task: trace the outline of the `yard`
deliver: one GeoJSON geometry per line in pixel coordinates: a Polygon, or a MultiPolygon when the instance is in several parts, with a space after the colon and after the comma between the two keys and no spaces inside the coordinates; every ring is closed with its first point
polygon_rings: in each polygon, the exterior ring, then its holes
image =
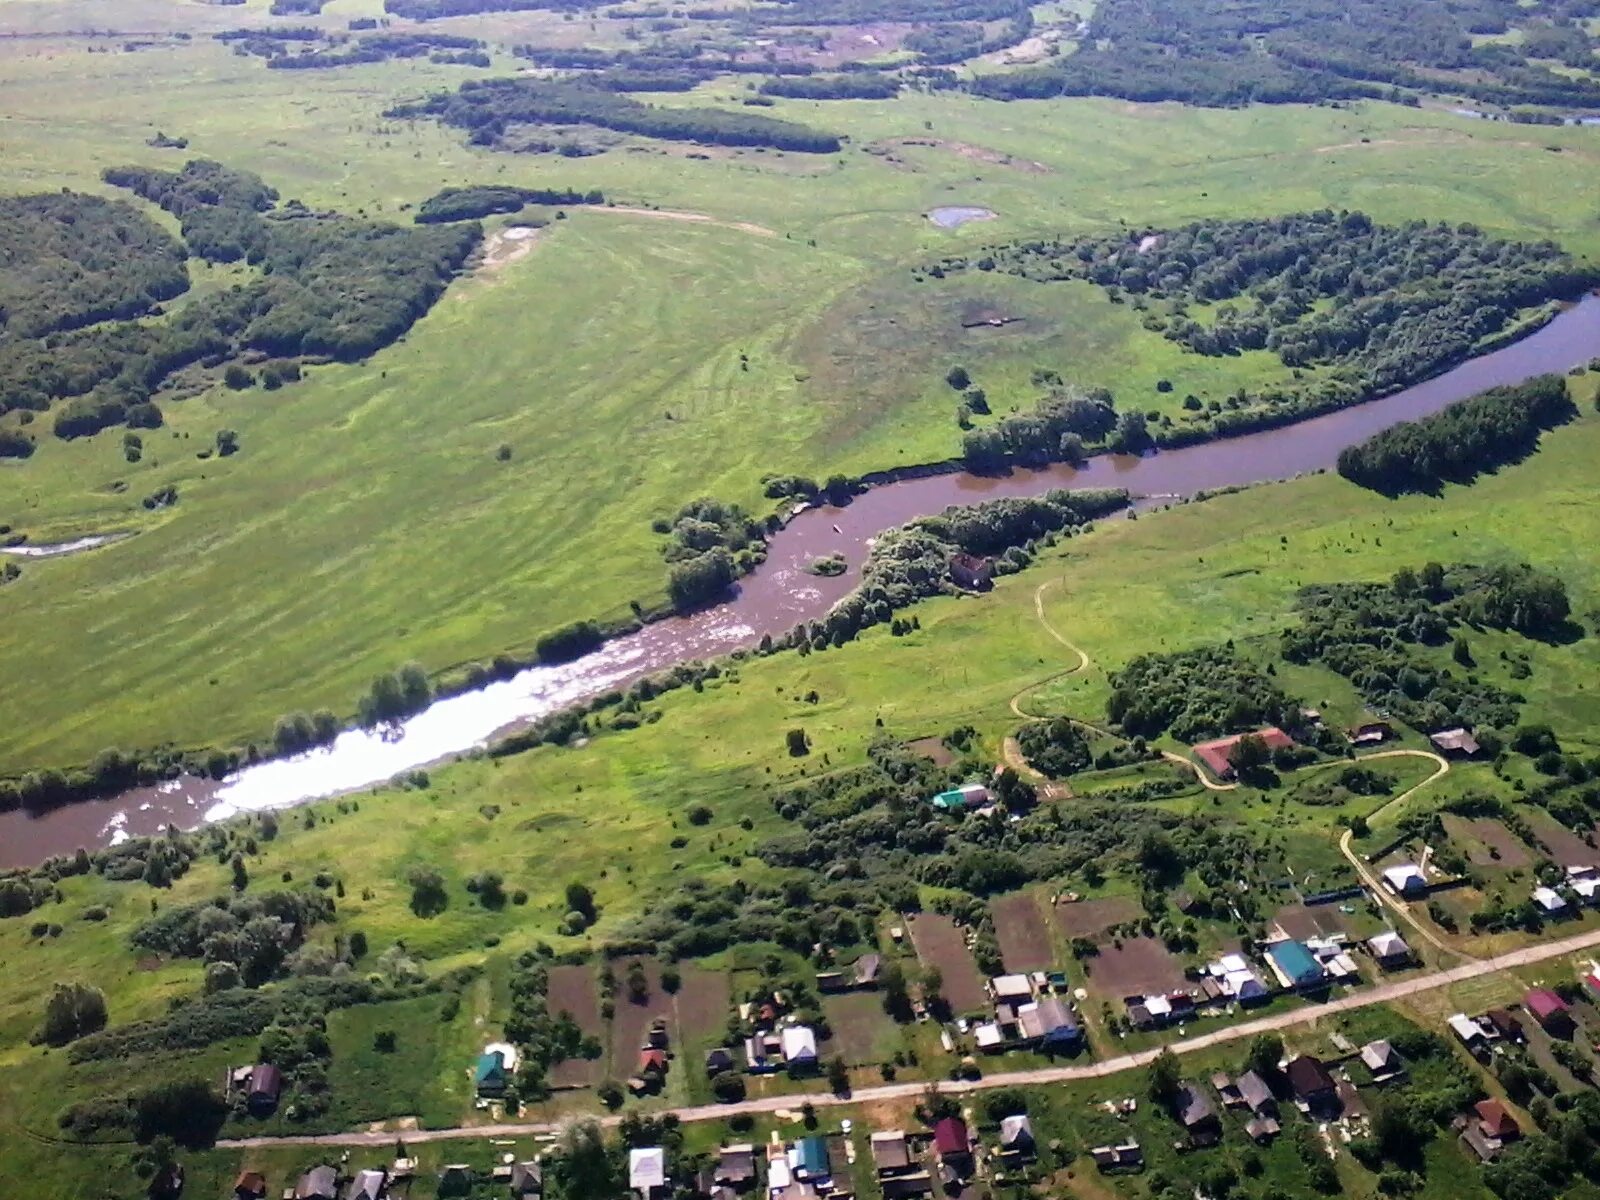
{"type": "Polygon", "coordinates": [[[881,995],[875,992],[855,992],[829,996],[823,998],[823,1009],[834,1036],[824,1049],[826,1056],[840,1055],[852,1067],[884,1062],[892,1057],[900,1042],[900,1029],[884,1010],[881,995]]]}
{"type": "Polygon", "coordinates": [[[1105,996],[1119,998],[1167,991],[1181,986],[1185,981],[1183,963],[1156,938],[1139,936],[1100,946],[1098,955],[1084,959],[1082,964],[1094,988],[1105,996]]]}
{"type": "Polygon", "coordinates": [[[1048,898],[1038,890],[1028,890],[999,898],[991,903],[992,918],[1006,972],[1017,973],[1048,969],[1056,961],[1050,927],[1040,907],[1048,898]]]}
{"type": "Polygon", "coordinates": [[[1057,926],[1066,938],[1082,937],[1093,938],[1114,926],[1137,919],[1142,915],[1138,903],[1130,897],[1108,897],[1055,905],[1052,916],[1057,926]]]}
{"type": "Polygon", "coordinates": [[[966,943],[964,932],[949,917],[932,913],[917,913],[909,919],[910,935],[923,965],[937,967],[942,974],[944,995],[955,1013],[969,1013],[985,1008],[988,1003],[988,997],[974,958],[966,943]]]}
{"type": "Polygon", "coordinates": [[[1528,847],[1499,820],[1494,818],[1467,818],[1454,814],[1444,814],[1442,820],[1447,833],[1466,855],[1470,863],[1475,867],[1513,870],[1530,865],[1532,860],[1528,847]]]}
{"type": "MultiPolygon", "coordinates": [[[[548,1007],[551,1012],[558,1014],[564,1011],[570,1013],[584,1034],[591,1034],[604,1040],[606,1032],[605,1024],[600,1015],[596,975],[592,966],[562,965],[551,968],[549,975],[548,1007]]],[[[550,1072],[550,1082],[554,1088],[563,1089],[591,1086],[599,1082],[601,1063],[574,1057],[559,1063],[550,1072]]]]}

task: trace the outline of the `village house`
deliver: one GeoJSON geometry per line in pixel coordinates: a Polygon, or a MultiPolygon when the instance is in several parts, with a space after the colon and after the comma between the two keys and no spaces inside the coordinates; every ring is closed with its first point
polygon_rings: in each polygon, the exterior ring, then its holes
{"type": "Polygon", "coordinates": [[[248,1109],[252,1116],[264,1117],[275,1110],[279,1102],[283,1081],[280,1069],[273,1064],[257,1064],[237,1074],[241,1077],[241,1089],[246,1099],[248,1109]]]}
{"type": "Polygon", "coordinates": [[[1281,1131],[1278,1102],[1270,1088],[1260,1074],[1252,1069],[1239,1075],[1236,1085],[1242,1104],[1251,1113],[1251,1119],[1246,1126],[1246,1133],[1258,1143],[1266,1143],[1281,1131]]]}
{"type": "Polygon", "coordinates": [[[1484,1162],[1495,1161],[1505,1145],[1518,1139],[1521,1132],[1519,1126],[1498,1100],[1489,1099],[1478,1102],[1470,1113],[1457,1121],[1461,1138],[1484,1162]]]}
{"type": "Polygon", "coordinates": [[[945,1117],[935,1122],[933,1142],[943,1173],[947,1172],[952,1179],[965,1179],[970,1177],[973,1165],[971,1142],[966,1124],[960,1117],[945,1117]]]}
{"type": "Polygon", "coordinates": [[[1223,954],[1216,962],[1208,964],[1202,984],[1213,985],[1205,989],[1208,997],[1217,999],[1228,998],[1246,1005],[1262,1002],[1270,998],[1270,992],[1265,983],[1242,954],[1235,953],[1223,954]],[[1214,986],[1216,997],[1211,995],[1214,986]]]}
{"type": "Polygon", "coordinates": [[[754,1144],[743,1143],[722,1148],[718,1154],[718,1159],[713,1171],[714,1182],[738,1192],[747,1190],[754,1186],[757,1176],[757,1159],[754,1144]]]}
{"type": "Polygon", "coordinates": [[[1386,722],[1372,720],[1349,728],[1345,731],[1346,740],[1351,744],[1359,747],[1380,744],[1393,737],[1394,733],[1392,726],[1386,722]]]}
{"type": "Polygon", "coordinates": [[[1593,865],[1567,866],[1566,873],[1566,881],[1568,886],[1584,904],[1593,906],[1600,903],[1600,869],[1593,865]]]}
{"type": "Polygon", "coordinates": [[[994,559],[976,556],[963,552],[957,552],[951,556],[949,563],[950,577],[957,586],[967,590],[978,591],[988,590],[992,585],[994,570],[994,559]]]}
{"type": "Polygon", "coordinates": [[[1387,1040],[1375,1040],[1362,1047],[1360,1054],[1361,1060],[1370,1073],[1375,1083],[1381,1084],[1400,1077],[1404,1072],[1403,1061],[1387,1040]]]}
{"type": "Polygon", "coordinates": [[[1383,970],[1393,970],[1402,968],[1411,964],[1413,960],[1411,948],[1398,933],[1392,930],[1387,930],[1367,939],[1367,950],[1383,970]]]}
{"type": "Polygon", "coordinates": [[[1180,1086],[1174,1102],[1174,1117],[1184,1128],[1191,1143],[1196,1146],[1208,1146],[1216,1143],[1221,1137],[1221,1125],[1214,1108],[1199,1087],[1186,1083],[1180,1086]]]}
{"type": "Polygon", "coordinates": [[[326,1164],[311,1168],[300,1176],[295,1186],[293,1194],[294,1200],[337,1200],[338,1171],[333,1167],[326,1164]]]}
{"type": "Polygon", "coordinates": [[[1013,974],[996,977],[990,980],[989,989],[997,1004],[1019,1005],[1028,1003],[1033,997],[1032,983],[1026,974],[1013,974]]]}
{"type": "Polygon", "coordinates": [[[1560,918],[1569,915],[1569,906],[1567,900],[1558,892],[1548,886],[1538,886],[1533,891],[1531,899],[1545,917],[1560,918]]]}
{"type": "Polygon", "coordinates": [[[989,789],[981,783],[971,782],[935,795],[931,801],[932,806],[945,811],[963,811],[980,809],[989,805],[992,799],[989,789]]]}
{"type": "Polygon", "coordinates": [[[476,1175],[470,1164],[446,1164],[439,1172],[436,1194],[439,1197],[465,1197],[471,1193],[476,1183],[476,1175]]]}
{"type": "Polygon", "coordinates": [[[1302,991],[1315,989],[1324,985],[1327,978],[1324,968],[1303,944],[1290,938],[1267,945],[1266,952],[1268,961],[1283,987],[1302,991]]]}
{"type": "Polygon", "coordinates": [[[477,1096],[488,1098],[498,1098],[503,1096],[509,1084],[515,1063],[513,1050],[509,1062],[505,1047],[489,1047],[479,1056],[474,1073],[477,1096]]]}
{"type": "Polygon", "coordinates": [[[516,1162],[512,1165],[508,1185],[511,1200],[531,1200],[542,1195],[542,1164],[537,1160],[516,1162]]]}
{"type": "Polygon", "coordinates": [[[1486,1052],[1489,1038],[1483,1026],[1477,1021],[1462,1013],[1458,1013],[1447,1017],[1447,1024],[1463,1046],[1476,1055],[1486,1052]]]}
{"type": "Polygon", "coordinates": [[[1020,1006],[1017,1010],[1017,1019],[1022,1038],[1026,1041],[1038,1043],[1044,1049],[1069,1049],[1077,1047],[1081,1042],[1082,1030],[1064,1003],[1056,997],[1048,997],[1037,1002],[1020,1006]]]}
{"type": "Polygon", "coordinates": [[[260,1171],[245,1171],[236,1178],[233,1191],[235,1200],[264,1200],[267,1194],[268,1187],[266,1178],[260,1171]]]}
{"type": "Polygon", "coordinates": [[[1242,1107],[1244,1102],[1241,1094],[1236,1084],[1226,1072],[1219,1071],[1212,1074],[1210,1081],[1213,1088],[1218,1094],[1224,1106],[1228,1108],[1242,1107]]]}
{"type": "Polygon", "coordinates": [[[874,1132],[870,1137],[870,1153],[878,1176],[879,1186],[886,1200],[905,1200],[930,1193],[933,1189],[931,1176],[921,1168],[912,1155],[907,1136],[903,1130],[874,1132]]]}
{"type": "Polygon", "coordinates": [[[1504,1008],[1495,1008],[1486,1011],[1479,1019],[1479,1024],[1492,1032],[1495,1039],[1501,1039],[1513,1043],[1522,1043],[1526,1038],[1521,1024],[1514,1015],[1504,1008]]]}
{"type": "Polygon", "coordinates": [[[1295,743],[1285,732],[1276,727],[1267,727],[1250,734],[1238,734],[1198,744],[1192,747],[1194,756],[1202,762],[1217,779],[1224,781],[1231,780],[1236,773],[1231,760],[1234,749],[1244,737],[1253,736],[1259,739],[1270,752],[1294,747],[1295,743]]]}
{"type": "Polygon", "coordinates": [[[787,1071],[792,1076],[814,1073],[818,1068],[818,1056],[815,1033],[809,1026],[797,1024],[784,1027],[780,1035],[783,1057],[787,1071]]]}
{"type": "Polygon", "coordinates": [[[1114,1146],[1108,1145],[1093,1147],[1089,1152],[1100,1171],[1105,1172],[1121,1169],[1139,1169],[1144,1163],[1141,1147],[1136,1140],[1131,1139],[1126,1143],[1114,1146]]]}
{"type": "Polygon", "coordinates": [[[629,1189],[641,1200],[657,1200],[668,1192],[665,1151],[662,1147],[632,1148],[629,1152],[629,1189]]]}
{"type": "Polygon", "coordinates": [[[1404,898],[1414,898],[1426,895],[1428,888],[1426,880],[1422,872],[1415,864],[1405,862],[1384,869],[1382,875],[1385,885],[1397,896],[1404,898]]]}
{"type": "Polygon", "coordinates": [[[1447,756],[1473,757],[1479,753],[1480,745],[1469,730],[1457,727],[1431,734],[1429,740],[1438,752],[1447,756]]]}
{"type": "Polygon", "coordinates": [[[1524,1006],[1546,1032],[1556,1038],[1569,1038],[1574,1034],[1575,1027],[1568,1005],[1553,990],[1541,988],[1528,990],[1524,997],[1524,1006]]]}
{"type": "Polygon", "coordinates": [[[1030,1119],[1025,1115],[1020,1114],[1003,1117],[1000,1127],[1000,1147],[1002,1155],[1017,1161],[1031,1159],[1035,1152],[1035,1144],[1030,1119]]]}
{"type": "Polygon", "coordinates": [[[1337,1108],[1339,1104],[1335,1082],[1323,1063],[1313,1056],[1301,1055],[1288,1061],[1285,1070],[1285,1076],[1295,1096],[1297,1104],[1312,1112],[1326,1112],[1337,1108]]]}
{"type": "Polygon", "coordinates": [[[383,1169],[366,1169],[357,1172],[347,1186],[343,1194],[344,1200],[382,1200],[385,1193],[387,1178],[383,1169]]]}
{"type": "Polygon", "coordinates": [[[708,1077],[732,1069],[735,1065],[732,1053],[725,1047],[718,1046],[713,1048],[707,1052],[705,1062],[705,1070],[708,1077]]]}

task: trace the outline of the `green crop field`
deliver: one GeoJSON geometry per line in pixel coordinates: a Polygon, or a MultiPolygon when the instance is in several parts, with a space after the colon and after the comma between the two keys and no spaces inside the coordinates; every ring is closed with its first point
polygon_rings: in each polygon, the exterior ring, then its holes
{"type": "MultiPolygon", "coordinates": [[[[7,596],[31,614],[0,637],[7,687],[0,759],[5,771],[80,763],[106,746],[233,744],[264,736],[280,712],[327,707],[347,715],[370,676],[414,659],[433,672],[518,649],[574,618],[626,615],[628,601],[658,598],[665,578],[648,522],[705,492],[762,510],[762,474],[856,472],[950,457],[961,439],[943,372],[956,356],[967,362],[997,412],[1031,403],[1035,368],[1114,390],[1123,404],[1169,412],[1189,391],[1211,398],[1284,375],[1274,361],[1188,356],[1087,291],[1034,288],[1015,280],[910,282],[910,268],[990,239],[1357,205],[1380,219],[1468,219],[1499,235],[1556,238],[1578,254],[1600,253],[1600,224],[1586,183],[1595,153],[1589,131],[1500,127],[1384,105],[1215,111],[1085,100],[1004,106],[968,97],[908,94],[892,102],[779,102],[773,112],[850,136],[836,156],[729,150],[694,159],[647,140],[585,160],[472,151],[451,129],[381,117],[389,103],[458,81],[464,70],[412,61],[328,71],[275,72],[199,38],[127,54],[104,42],[22,41],[4,51],[0,101],[9,115],[4,189],[96,188],[100,166],[127,161],[170,165],[197,153],[259,172],[287,197],[393,219],[442,185],[484,182],[599,187],[618,202],[707,215],[720,224],[584,210],[552,225],[527,257],[459,282],[408,338],[363,365],[314,367],[307,382],[274,393],[213,391],[166,407],[168,422],[137,467],[124,463],[114,432],[68,444],[46,437],[31,461],[0,470],[0,517],[36,542],[109,529],[138,535],[93,555],[29,565],[7,596]],[[938,203],[983,203],[1001,216],[946,233],[919,215],[938,203]],[[1024,323],[961,333],[960,314],[972,303],[999,305],[1024,323]],[[193,457],[220,427],[238,431],[243,452],[225,462],[193,457]],[[152,516],[137,499],[173,483],[180,502],[152,516]],[[191,139],[184,153],[144,145],[156,129],[191,139]]],[[[667,105],[737,96],[715,82],[667,105]]],[[[150,4],[150,21],[178,22],[177,10],[150,4]]],[[[557,22],[528,16],[528,36],[557,22]]]]}

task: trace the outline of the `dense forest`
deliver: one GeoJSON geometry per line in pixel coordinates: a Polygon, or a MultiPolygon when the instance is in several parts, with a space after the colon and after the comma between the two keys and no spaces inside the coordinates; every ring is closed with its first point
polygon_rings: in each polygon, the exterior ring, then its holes
{"type": "Polygon", "coordinates": [[[387,115],[398,118],[429,117],[470,131],[474,144],[496,145],[510,125],[583,124],[660,139],[720,145],[762,147],[812,153],[832,153],[841,147],[837,137],[802,125],[757,114],[703,107],[659,108],[585,82],[517,78],[465,82],[457,91],[437,94],[424,101],[396,107],[387,115]]]}
{"type": "MultiPolygon", "coordinates": [[[[82,436],[117,423],[148,427],[162,423],[153,396],[173,373],[196,364],[218,369],[249,350],[287,361],[310,355],[356,360],[392,342],[431,306],[482,235],[476,224],[420,229],[314,213],[295,203],[278,207],[276,193],[256,176],[197,159],[175,173],[131,166],[106,170],[105,179],[161,206],[178,218],[187,251],[211,262],[245,261],[260,269],[260,277],[159,322],[113,321],[37,339],[13,341],[0,361],[0,407],[45,411],[55,399],[69,400],[55,415],[54,430],[60,437],[82,436]]],[[[299,375],[295,362],[264,368],[260,380],[269,387],[299,375]]],[[[238,378],[247,387],[256,376],[239,366],[238,378]]]]}
{"type": "Polygon", "coordinates": [[[1468,482],[1487,470],[1522,459],[1536,447],[1541,433],[1577,415],[1565,379],[1548,374],[1518,386],[1496,388],[1453,404],[1437,414],[1387,428],[1361,444],[1344,448],[1337,461],[1340,474],[1356,483],[1391,495],[1403,492],[1436,490],[1445,482],[1468,482]]]}
{"type": "Polygon", "coordinates": [[[1108,95],[1143,101],[1175,100],[1204,105],[1303,102],[1387,95],[1398,89],[1463,94],[1488,103],[1579,107],[1600,104],[1600,81],[1591,76],[1561,74],[1532,59],[1555,49],[1563,59],[1576,54],[1579,39],[1594,44],[1573,18],[1596,15],[1589,0],[1534,18],[1515,0],[1446,0],[1426,5],[1395,0],[1101,0],[1090,19],[1078,52],[1028,70],[983,76],[972,84],[977,93],[1006,100],[1068,95],[1108,95]],[[1528,23],[1539,33],[1531,45],[1473,44],[1473,35],[1498,34],[1528,23]]]}
{"type": "Polygon", "coordinates": [[[575,190],[535,189],[506,185],[474,185],[463,187],[446,187],[420,204],[414,218],[415,223],[426,224],[470,220],[497,214],[514,213],[531,204],[572,206],[604,204],[606,198],[597,188],[583,193],[575,190]]]}
{"type": "MultiPolygon", "coordinates": [[[[1552,242],[1512,242],[1490,237],[1474,226],[1415,221],[1395,227],[1376,224],[1362,213],[1322,210],[1268,219],[1202,221],[1173,230],[1077,240],[1034,240],[944,259],[926,269],[932,277],[967,269],[1003,271],[1043,283],[1076,279],[1102,286],[1113,303],[1128,303],[1141,314],[1144,327],[1207,357],[1266,350],[1296,371],[1295,380],[1250,398],[1242,394],[1203,413],[1198,399],[1189,406],[1196,415],[1178,428],[1147,431],[1156,444],[1171,445],[1280,424],[1391,392],[1440,372],[1510,334],[1524,310],[1577,296],[1600,281],[1600,269],[1577,261],[1552,242]]],[[[1004,464],[1007,423],[969,433],[968,458],[979,466],[1004,464]]]]}
{"type": "Polygon", "coordinates": [[[144,316],[157,304],[187,291],[186,250],[175,238],[128,203],[67,191],[0,198],[0,347],[15,339],[33,339],[103,321],[144,316]]]}

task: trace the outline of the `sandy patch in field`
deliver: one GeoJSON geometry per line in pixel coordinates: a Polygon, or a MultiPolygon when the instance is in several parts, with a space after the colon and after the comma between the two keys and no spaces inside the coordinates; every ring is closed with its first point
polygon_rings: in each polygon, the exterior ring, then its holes
{"type": "Polygon", "coordinates": [[[777,237],[776,231],[756,223],[720,220],[704,213],[625,206],[595,206],[585,210],[596,213],[614,213],[674,221],[705,224],[732,229],[764,237],[777,237]]]}
{"type": "Polygon", "coordinates": [[[527,256],[547,234],[549,228],[523,225],[513,225],[492,233],[485,239],[475,271],[478,276],[491,276],[527,256]]]}

